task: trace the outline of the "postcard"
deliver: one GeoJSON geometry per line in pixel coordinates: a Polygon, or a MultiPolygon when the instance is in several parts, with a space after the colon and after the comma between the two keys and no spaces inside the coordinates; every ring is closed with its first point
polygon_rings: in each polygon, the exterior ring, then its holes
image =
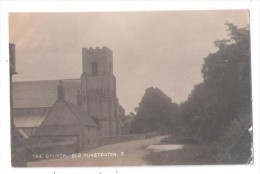
{"type": "Polygon", "coordinates": [[[245,164],[250,165],[254,163],[253,152],[251,59],[249,10],[167,11],[105,12],[9,13],[9,24],[11,95],[11,151],[13,167],[78,167],[101,166],[140,166],[245,164]]]}

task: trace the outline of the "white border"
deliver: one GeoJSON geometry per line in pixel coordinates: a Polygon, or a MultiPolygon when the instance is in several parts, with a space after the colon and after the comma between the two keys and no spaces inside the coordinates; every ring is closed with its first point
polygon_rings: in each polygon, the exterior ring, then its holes
{"type": "Polygon", "coordinates": [[[30,174],[44,174],[48,173],[51,174],[55,172],[56,174],[77,173],[104,173],[108,174],[125,173],[134,173],[138,172],[147,173],[195,173],[218,173],[235,172],[236,174],[253,173],[260,173],[259,146],[259,110],[260,102],[259,100],[260,78],[259,43],[259,20],[260,2],[257,0],[247,0],[206,1],[154,1],[71,1],[27,1],[23,0],[17,1],[0,1],[0,62],[1,69],[0,74],[0,89],[1,103],[0,107],[1,117],[1,135],[0,145],[1,147],[1,173],[30,174]],[[154,11],[177,10],[213,10],[216,9],[250,9],[250,13],[251,33],[252,37],[251,44],[252,49],[253,97],[254,131],[254,156],[254,165],[240,165],[218,166],[178,166],[156,167],[96,167],[66,168],[12,168],[10,161],[10,129],[9,118],[8,116],[10,112],[9,105],[9,81],[8,42],[8,13],[13,12],[70,12],[117,11],[154,11]]]}

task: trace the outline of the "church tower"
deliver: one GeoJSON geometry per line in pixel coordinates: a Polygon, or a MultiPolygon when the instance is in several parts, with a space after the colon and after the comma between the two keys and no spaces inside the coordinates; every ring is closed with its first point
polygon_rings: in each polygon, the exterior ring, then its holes
{"type": "Polygon", "coordinates": [[[82,104],[82,108],[86,110],[89,116],[93,118],[97,122],[99,126],[99,132],[100,136],[115,136],[120,134],[119,115],[118,111],[119,107],[118,100],[116,92],[116,79],[113,73],[113,55],[111,50],[106,47],[98,48],[100,47],[93,48],[82,48],[82,56],[83,72],[81,78],[81,88],[82,104]]]}

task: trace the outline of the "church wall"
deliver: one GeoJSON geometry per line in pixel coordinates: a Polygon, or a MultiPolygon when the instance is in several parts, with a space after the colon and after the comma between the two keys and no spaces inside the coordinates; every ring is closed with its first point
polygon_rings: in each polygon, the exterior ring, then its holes
{"type": "Polygon", "coordinates": [[[98,145],[98,141],[97,137],[98,135],[97,128],[95,127],[91,127],[85,126],[84,128],[83,137],[82,142],[83,140],[83,150],[88,150],[94,148],[98,145]]]}
{"type": "Polygon", "coordinates": [[[75,82],[71,82],[67,80],[63,80],[64,91],[64,95],[65,101],[73,104],[77,104],[77,95],[78,91],[82,90],[81,89],[81,85],[79,80],[75,80],[75,82]]]}
{"type": "Polygon", "coordinates": [[[110,132],[110,136],[116,136],[116,123],[114,119],[112,120],[110,120],[111,127],[109,128],[111,129],[110,132]]]}
{"type": "Polygon", "coordinates": [[[109,121],[107,120],[100,120],[99,123],[99,127],[100,135],[103,136],[110,136],[110,132],[109,129],[110,131],[109,125],[109,121]]]}
{"type": "Polygon", "coordinates": [[[120,127],[119,112],[119,105],[117,97],[114,101],[115,102],[114,109],[115,113],[115,117],[116,131],[116,135],[120,135],[121,131],[120,127]]]}

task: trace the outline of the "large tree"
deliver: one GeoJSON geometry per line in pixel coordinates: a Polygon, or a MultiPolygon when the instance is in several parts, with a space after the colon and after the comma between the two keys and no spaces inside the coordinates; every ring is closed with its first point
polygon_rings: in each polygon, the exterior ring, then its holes
{"type": "Polygon", "coordinates": [[[166,133],[170,131],[171,131],[172,127],[173,115],[177,108],[177,104],[172,103],[171,98],[164,94],[160,89],[151,87],[146,89],[144,96],[143,96],[138,108],[136,108],[136,115],[132,121],[131,124],[131,133],[142,133],[146,131],[159,131],[162,133],[166,133]]]}
{"type": "Polygon", "coordinates": [[[250,53],[250,42],[249,27],[239,28],[230,23],[227,23],[229,34],[229,38],[215,41],[215,45],[219,50],[215,53],[211,53],[204,59],[204,63],[202,69],[203,82],[195,86],[187,101],[182,104],[179,112],[182,117],[183,124],[187,129],[185,134],[191,136],[196,136],[203,143],[210,144],[214,144],[219,147],[222,146],[224,150],[224,155],[227,161],[238,162],[245,162],[249,157],[251,153],[250,150],[251,136],[248,130],[252,124],[251,88],[250,53]]]}
{"type": "MultiPolygon", "coordinates": [[[[241,114],[244,115],[245,119],[251,120],[251,96],[250,51],[250,42],[249,31],[248,27],[244,28],[239,28],[228,22],[229,32],[229,39],[223,40],[216,40],[215,45],[219,48],[217,52],[213,54],[209,54],[205,59],[202,71],[204,82],[212,92],[211,93],[212,99],[210,100],[212,105],[208,110],[211,110],[211,113],[208,117],[203,125],[202,125],[204,129],[201,130],[201,134],[204,139],[203,132],[207,131],[208,124],[214,121],[214,125],[211,124],[210,126],[215,126],[216,135],[215,139],[217,139],[225,134],[228,129],[230,125],[232,120],[237,119],[241,114]]],[[[249,127],[250,125],[245,126],[249,127]]]]}

